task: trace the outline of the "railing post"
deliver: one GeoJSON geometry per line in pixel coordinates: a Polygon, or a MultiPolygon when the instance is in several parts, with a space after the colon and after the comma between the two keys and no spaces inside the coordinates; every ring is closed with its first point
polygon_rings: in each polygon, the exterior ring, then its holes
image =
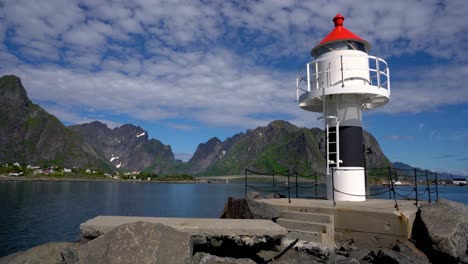
{"type": "Polygon", "coordinates": [[[314,193],[316,198],[317,196],[317,172],[315,172],[314,175],[315,175],[314,179],[315,183],[314,186],[315,190],[314,193]]]}
{"type": "Polygon", "coordinates": [[[288,169],[288,177],[287,175],[288,183],[288,197],[289,203],[291,203],[290,192],[290,174],[288,169]]]}
{"type": "Polygon", "coordinates": [[[298,195],[298,173],[299,172],[295,171],[295,184],[296,198],[300,197],[298,195]]]}
{"type": "Polygon", "coordinates": [[[332,175],[331,173],[332,179],[332,196],[334,208],[336,205],[335,198],[335,194],[334,179],[334,167],[330,168],[332,169],[332,175]]]}
{"type": "Polygon", "coordinates": [[[319,81],[318,68],[318,64],[317,62],[313,63],[315,64],[315,87],[314,87],[317,91],[319,88],[319,81]]]}
{"type": "Polygon", "coordinates": [[[243,198],[247,198],[247,169],[245,169],[245,197],[243,198]]]}
{"type": "Polygon", "coordinates": [[[438,181],[437,172],[435,172],[435,176],[436,188],[436,200],[435,200],[437,203],[438,199],[438,181]]]}
{"type": "Polygon", "coordinates": [[[273,178],[273,193],[275,193],[275,174],[274,170],[272,174],[273,178]]]}
{"type": "Polygon", "coordinates": [[[307,78],[308,92],[312,91],[311,90],[310,79],[310,63],[307,63],[307,78]]]}
{"type": "Polygon", "coordinates": [[[388,179],[389,183],[388,181],[389,191],[389,199],[392,199],[393,183],[391,168],[389,165],[388,170],[388,179]]]}
{"type": "MultiPolygon", "coordinates": [[[[389,171],[389,176],[391,181],[390,182],[391,186],[391,190],[393,193],[393,198],[395,203],[395,207],[397,210],[398,212],[399,208],[396,198],[393,182],[392,176],[392,172],[390,167],[388,167],[389,171]]],[[[391,195],[390,193],[390,197],[391,199],[391,195]]]]}
{"type": "Polygon", "coordinates": [[[431,203],[432,202],[431,200],[430,185],[428,175],[428,170],[425,170],[425,174],[426,178],[427,187],[426,189],[428,193],[429,202],[431,203]]]}
{"type": "Polygon", "coordinates": [[[416,202],[415,204],[418,208],[418,192],[417,177],[417,170],[415,167],[414,172],[415,187],[414,188],[415,192],[415,196],[416,202]]]}
{"type": "Polygon", "coordinates": [[[390,83],[390,71],[388,67],[387,68],[387,89],[390,95],[391,92],[390,83]]]}
{"type": "Polygon", "coordinates": [[[296,78],[296,89],[297,99],[295,100],[299,101],[299,87],[300,79],[299,81],[300,76],[299,74],[296,78]]]}
{"type": "Polygon", "coordinates": [[[378,58],[376,58],[376,74],[378,87],[379,89],[381,85],[380,78],[379,62],[378,58]]]}

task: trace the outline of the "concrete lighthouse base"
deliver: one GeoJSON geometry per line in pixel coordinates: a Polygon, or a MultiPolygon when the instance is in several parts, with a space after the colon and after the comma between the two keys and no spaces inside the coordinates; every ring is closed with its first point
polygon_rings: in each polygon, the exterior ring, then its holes
{"type": "Polygon", "coordinates": [[[327,200],[344,201],[366,201],[365,192],[365,175],[363,167],[341,167],[339,168],[332,168],[333,172],[327,176],[327,200]],[[333,189],[334,191],[334,198],[333,195],[333,189]]]}

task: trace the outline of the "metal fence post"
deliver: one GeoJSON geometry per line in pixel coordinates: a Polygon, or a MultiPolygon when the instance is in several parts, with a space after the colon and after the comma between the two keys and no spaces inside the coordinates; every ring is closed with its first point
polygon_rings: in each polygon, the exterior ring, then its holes
{"type": "Polygon", "coordinates": [[[291,203],[290,192],[290,174],[288,170],[288,178],[287,176],[288,184],[288,197],[289,203],[291,203]]]}
{"type": "Polygon", "coordinates": [[[245,169],[245,197],[243,198],[247,198],[247,169],[245,169]]]}
{"type": "Polygon", "coordinates": [[[437,203],[438,199],[438,179],[437,172],[435,172],[435,180],[436,184],[435,182],[436,186],[436,200],[435,200],[437,203]]]}
{"type": "MultiPolygon", "coordinates": [[[[396,198],[393,182],[392,173],[390,166],[389,168],[389,173],[390,177],[389,175],[391,181],[390,182],[391,186],[391,190],[393,193],[393,198],[395,203],[395,207],[397,210],[398,212],[399,208],[396,198]]],[[[391,193],[390,196],[391,198],[391,193]]]]}
{"type": "Polygon", "coordinates": [[[314,193],[316,198],[317,196],[317,172],[314,173],[315,177],[314,176],[315,180],[315,184],[314,185],[315,190],[314,193]]]}
{"type": "Polygon", "coordinates": [[[415,167],[414,172],[415,187],[414,188],[415,192],[415,196],[416,202],[415,204],[418,208],[418,191],[417,176],[417,170],[415,167]]]}
{"type": "Polygon", "coordinates": [[[425,174],[426,178],[427,188],[426,187],[428,194],[429,202],[431,203],[432,201],[431,200],[430,185],[428,175],[428,170],[425,170],[425,174]]]}
{"type": "Polygon", "coordinates": [[[391,168],[389,165],[388,170],[388,178],[387,176],[389,183],[388,181],[389,193],[389,199],[392,199],[393,182],[391,168]]]}
{"type": "Polygon", "coordinates": [[[275,193],[275,174],[274,170],[272,174],[273,178],[273,193],[275,193]]]}
{"type": "Polygon", "coordinates": [[[295,171],[295,186],[296,198],[300,197],[298,195],[298,173],[299,172],[295,171]]]}

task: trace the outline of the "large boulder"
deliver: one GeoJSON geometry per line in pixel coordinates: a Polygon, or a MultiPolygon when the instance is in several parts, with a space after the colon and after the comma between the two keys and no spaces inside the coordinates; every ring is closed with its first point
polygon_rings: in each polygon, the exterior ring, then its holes
{"type": "Polygon", "coordinates": [[[74,243],[65,242],[55,243],[48,243],[37,246],[29,249],[25,251],[12,254],[0,259],[0,264],[20,264],[26,263],[30,264],[49,263],[64,263],[64,259],[61,252],[67,249],[75,247],[74,243]]]}
{"type": "Polygon", "coordinates": [[[279,212],[275,209],[269,204],[253,200],[248,199],[247,202],[248,205],[250,210],[253,215],[254,219],[259,219],[276,220],[279,216],[279,212]]]}
{"type": "Polygon", "coordinates": [[[97,238],[82,246],[78,249],[79,263],[181,263],[189,263],[193,250],[191,235],[187,233],[176,230],[173,228],[165,225],[142,222],[129,223],[117,227],[97,238]]]}
{"type": "Polygon", "coordinates": [[[468,207],[462,204],[445,199],[439,199],[438,202],[431,204],[426,204],[422,206],[413,226],[413,237],[416,241],[416,245],[429,257],[432,262],[456,263],[461,258],[463,258],[468,248],[468,207]]]}
{"type": "Polygon", "coordinates": [[[254,217],[250,209],[246,199],[238,199],[231,197],[229,197],[227,202],[221,215],[221,218],[228,219],[254,219],[254,217]]]}
{"type": "Polygon", "coordinates": [[[222,213],[221,218],[234,219],[261,219],[274,220],[278,218],[279,214],[271,205],[261,202],[250,199],[238,199],[231,197],[229,197],[227,202],[222,213]]]}

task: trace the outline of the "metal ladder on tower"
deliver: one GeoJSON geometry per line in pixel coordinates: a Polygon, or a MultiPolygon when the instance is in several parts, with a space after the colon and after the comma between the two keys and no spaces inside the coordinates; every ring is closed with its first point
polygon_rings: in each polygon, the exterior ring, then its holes
{"type": "Polygon", "coordinates": [[[339,118],[336,116],[325,116],[324,119],[325,119],[326,147],[327,172],[329,175],[330,171],[330,165],[335,165],[336,168],[339,168],[341,163],[344,161],[340,160],[339,137],[339,123],[340,125],[339,118]],[[335,123],[335,130],[333,131],[330,130],[330,121],[335,123]],[[334,139],[331,140],[331,136],[329,136],[333,134],[335,135],[334,139]],[[332,158],[332,155],[334,155],[334,158],[332,158]],[[330,151],[333,150],[335,151],[330,151]]]}

